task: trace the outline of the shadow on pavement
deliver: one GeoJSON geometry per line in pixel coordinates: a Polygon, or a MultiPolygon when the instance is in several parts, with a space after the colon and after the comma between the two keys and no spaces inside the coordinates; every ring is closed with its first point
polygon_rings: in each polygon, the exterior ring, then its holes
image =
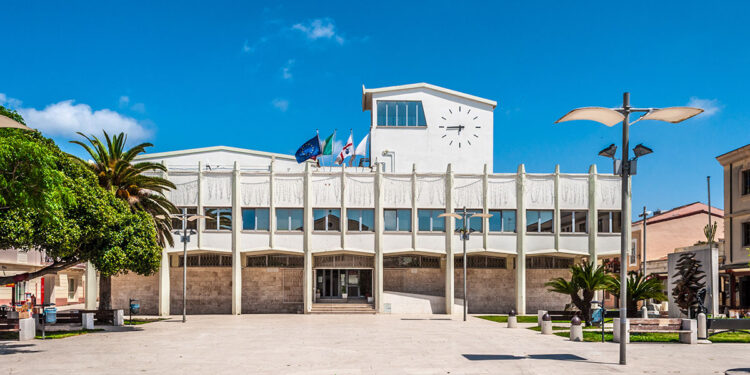
{"type": "Polygon", "coordinates": [[[533,354],[522,356],[499,354],[462,354],[465,358],[471,361],[481,361],[504,360],[515,360],[528,359],[547,360],[570,361],[601,364],[605,364],[607,363],[591,361],[587,359],[573,354],[562,353],[560,354],[533,354]]]}
{"type": "Polygon", "coordinates": [[[39,350],[35,350],[23,349],[21,348],[32,347],[35,345],[33,344],[14,344],[0,343],[0,355],[6,355],[20,353],[33,353],[40,352],[39,350]]]}

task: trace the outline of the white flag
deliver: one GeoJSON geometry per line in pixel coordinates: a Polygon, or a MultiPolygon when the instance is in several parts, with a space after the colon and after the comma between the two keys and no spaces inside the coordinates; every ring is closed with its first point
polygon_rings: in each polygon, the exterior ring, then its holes
{"type": "Polygon", "coordinates": [[[350,135],[348,139],[346,144],[343,147],[341,151],[335,160],[336,164],[342,164],[345,158],[352,155],[352,151],[353,145],[352,135],[350,132],[350,135]]]}
{"type": "Polygon", "coordinates": [[[358,155],[363,157],[367,155],[367,141],[369,136],[369,132],[360,142],[356,148],[354,152],[354,156],[358,155]]]}

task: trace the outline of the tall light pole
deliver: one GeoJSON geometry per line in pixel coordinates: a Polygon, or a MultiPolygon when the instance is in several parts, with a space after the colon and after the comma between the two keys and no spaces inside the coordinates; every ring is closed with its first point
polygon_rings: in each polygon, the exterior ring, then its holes
{"type": "MultiPolygon", "coordinates": [[[[623,127],[622,132],[622,152],[620,168],[621,184],[621,241],[620,264],[620,291],[627,290],[627,257],[631,226],[631,200],[629,183],[631,172],[635,172],[635,159],[652,151],[646,147],[639,145],[635,148],[635,156],[634,160],[629,160],[629,126],[641,120],[655,120],[673,123],[678,123],[702,113],[703,109],[688,107],[646,108],[633,108],[630,104],[630,94],[626,91],[623,95],[623,105],[619,108],[589,107],[574,109],[554,123],[576,120],[589,120],[598,122],[611,127],[621,122],[623,127]],[[635,121],[629,122],[630,113],[645,113],[635,121]]],[[[620,353],[619,364],[626,365],[627,320],[627,293],[620,292],[620,353]]],[[[614,158],[616,147],[611,146],[599,153],[602,155],[614,158]]]]}
{"type": "Polygon", "coordinates": [[[646,273],[647,269],[646,267],[647,245],[647,218],[652,212],[646,210],[646,206],[644,206],[642,214],[637,216],[642,217],[643,221],[643,228],[642,233],[643,231],[642,254],[642,273],[644,278],[646,277],[646,273]]]}
{"type": "MultiPolygon", "coordinates": [[[[203,218],[207,218],[207,216],[193,214],[193,215],[184,212],[179,214],[171,214],[170,217],[178,218],[181,219],[182,227],[181,242],[183,242],[183,289],[182,293],[183,305],[182,322],[186,323],[186,295],[187,273],[187,265],[188,261],[187,254],[187,244],[190,239],[190,237],[195,231],[188,232],[187,226],[187,222],[203,218]]],[[[163,219],[167,217],[163,215],[157,215],[156,218],[163,219]]],[[[176,230],[174,234],[180,234],[180,230],[176,230]]]]}
{"type": "MultiPolygon", "coordinates": [[[[467,210],[464,205],[462,215],[460,215],[453,213],[444,213],[439,215],[439,217],[450,217],[456,219],[462,219],[462,226],[461,235],[463,243],[463,314],[463,320],[467,321],[467,313],[468,307],[467,302],[468,298],[467,293],[467,260],[466,243],[469,238],[469,230],[467,230],[467,210]]],[[[488,218],[492,216],[491,214],[479,213],[475,213],[468,217],[468,219],[476,217],[483,218],[488,218]]]]}

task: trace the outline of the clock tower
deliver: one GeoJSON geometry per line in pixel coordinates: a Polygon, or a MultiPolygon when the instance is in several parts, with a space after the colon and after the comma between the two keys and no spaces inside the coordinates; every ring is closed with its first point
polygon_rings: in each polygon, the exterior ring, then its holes
{"type": "Polygon", "coordinates": [[[497,104],[493,101],[424,83],[405,85],[363,90],[363,110],[371,110],[371,145],[370,154],[373,163],[377,162],[384,163],[386,172],[410,173],[414,163],[420,172],[444,172],[449,162],[456,173],[482,173],[486,163],[489,171],[493,172],[493,112],[497,104]]]}

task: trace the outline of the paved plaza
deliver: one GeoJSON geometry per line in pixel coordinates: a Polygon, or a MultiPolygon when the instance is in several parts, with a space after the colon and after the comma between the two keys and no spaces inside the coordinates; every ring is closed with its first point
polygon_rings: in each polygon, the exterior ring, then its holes
{"type": "Polygon", "coordinates": [[[527,329],[506,329],[505,325],[472,317],[465,323],[458,317],[451,319],[445,316],[353,315],[271,315],[213,316],[189,316],[186,325],[175,319],[58,340],[0,341],[0,374],[136,374],[499,374],[593,374],[616,373],[677,374],[722,374],[730,368],[750,367],[750,344],[718,344],[696,345],[645,343],[629,344],[629,366],[617,366],[618,345],[610,343],[573,343],[557,336],[545,336],[527,329]]]}

